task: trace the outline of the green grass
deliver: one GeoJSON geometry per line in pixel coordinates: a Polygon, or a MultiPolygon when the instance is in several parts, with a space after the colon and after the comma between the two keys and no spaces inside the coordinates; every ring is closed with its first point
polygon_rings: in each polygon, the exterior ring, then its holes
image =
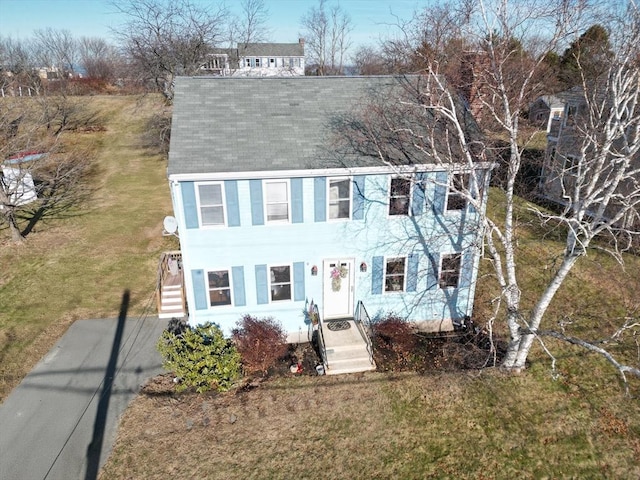
{"type": "Polygon", "coordinates": [[[90,201],[69,218],[46,221],[36,226],[23,245],[13,245],[9,240],[7,230],[0,230],[0,269],[3,273],[0,285],[0,399],[7,393],[48,349],[72,321],[82,318],[117,317],[123,291],[131,290],[130,314],[139,315],[148,310],[155,286],[155,274],[159,251],[176,248],[175,241],[161,237],[163,217],[172,213],[166,175],[166,164],[159,155],[152,154],[143,148],[140,139],[148,118],[158,109],[153,98],[121,97],[86,97],[87,107],[98,111],[106,132],[68,133],[65,142],[92,148],[97,155],[95,163],[97,189],[90,201]]]}

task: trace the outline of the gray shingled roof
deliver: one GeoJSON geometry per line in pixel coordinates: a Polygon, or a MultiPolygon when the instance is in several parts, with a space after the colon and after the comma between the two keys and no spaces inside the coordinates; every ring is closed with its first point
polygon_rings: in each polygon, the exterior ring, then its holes
{"type": "MultiPolygon", "coordinates": [[[[393,77],[272,77],[250,78],[208,77],[180,77],[176,79],[168,173],[175,174],[237,172],[315,168],[326,168],[332,156],[328,152],[329,125],[335,115],[346,112],[355,107],[371,88],[390,88],[398,84],[393,77]]],[[[357,163],[361,166],[378,165],[378,160],[363,158],[357,163]]]]}
{"type": "Polygon", "coordinates": [[[238,53],[240,57],[304,57],[304,44],[298,43],[247,43],[245,47],[242,43],[238,45],[238,53]]]}

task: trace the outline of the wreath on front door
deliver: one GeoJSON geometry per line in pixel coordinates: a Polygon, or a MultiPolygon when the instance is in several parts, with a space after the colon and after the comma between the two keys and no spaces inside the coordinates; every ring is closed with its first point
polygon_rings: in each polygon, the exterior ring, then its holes
{"type": "Polygon", "coordinates": [[[345,278],[348,274],[348,269],[343,266],[335,267],[331,270],[330,275],[332,282],[332,291],[336,292],[340,291],[341,287],[341,279],[345,278]]]}

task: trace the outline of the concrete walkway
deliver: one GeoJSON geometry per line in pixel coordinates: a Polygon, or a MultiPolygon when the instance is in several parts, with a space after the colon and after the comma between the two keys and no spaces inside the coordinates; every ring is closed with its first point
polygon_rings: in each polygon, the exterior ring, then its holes
{"type": "Polygon", "coordinates": [[[52,349],[11,393],[0,407],[0,480],[73,480],[77,479],[94,480],[111,451],[120,417],[145,380],[162,371],[161,358],[154,346],[168,322],[152,317],[127,319],[125,308],[119,319],[103,320],[83,320],[75,322],[52,349]]]}

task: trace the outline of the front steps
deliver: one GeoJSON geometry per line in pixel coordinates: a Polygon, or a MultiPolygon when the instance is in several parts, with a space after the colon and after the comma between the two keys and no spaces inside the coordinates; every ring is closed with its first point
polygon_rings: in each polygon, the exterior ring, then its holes
{"type": "Polygon", "coordinates": [[[163,285],[160,303],[160,310],[157,316],[161,319],[180,318],[186,315],[182,303],[181,284],[175,285],[163,285]]]}
{"type": "Polygon", "coordinates": [[[361,372],[375,370],[375,366],[367,349],[367,345],[353,319],[344,319],[341,321],[348,321],[350,328],[346,330],[333,331],[328,328],[327,321],[322,321],[322,328],[325,345],[327,365],[325,367],[325,375],[334,375],[361,372]]]}

